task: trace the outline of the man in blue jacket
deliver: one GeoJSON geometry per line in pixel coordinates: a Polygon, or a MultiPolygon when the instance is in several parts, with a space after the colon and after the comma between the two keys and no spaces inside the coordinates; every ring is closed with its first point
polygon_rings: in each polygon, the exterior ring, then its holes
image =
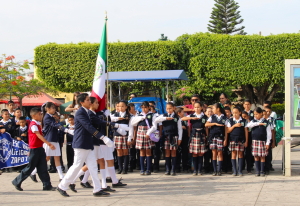
{"type": "Polygon", "coordinates": [[[89,118],[88,113],[91,103],[90,99],[87,93],[83,93],[77,96],[77,103],[80,107],[76,113],[75,120],[75,130],[72,144],[74,149],[75,156],[74,159],[74,163],[58,186],[57,190],[61,195],[65,197],[69,197],[66,191],[78,173],[85,162],[90,171],[93,183],[94,188],[93,195],[98,197],[101,196],[107,196],[111,194],[101,191],[101,185],[100,180],[98,174],[97,162],[95,157],[93,143],[93,138],[97,138],[103,140],[105,144],[109,147],[113,147],[114,145],[112,141],[107,137],[103,135],[93,127],[89,118]]]}

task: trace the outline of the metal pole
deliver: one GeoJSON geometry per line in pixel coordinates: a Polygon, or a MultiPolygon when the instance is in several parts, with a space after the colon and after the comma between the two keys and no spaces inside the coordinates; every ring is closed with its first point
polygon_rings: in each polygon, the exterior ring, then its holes
{"type": "Polygon", "coordinates": [[[112,110],[112,104],[113,106],[112,101],[112,84],[110,81],[110,113],[112,110]]]}
{"type": "Polygon", "coordinates": [[[168,84],[168,80],[167,82],[167,102],[169,102],[169,95],[168,84]]]}
{"type": "Polygon", "coordinates": [[[121,100],[121,91],[120,82],[118,83],[119,85],[119,100],[121,100]]]}
{"type": "MultiPolygon", "coordinates": [[[[105,11],[105,18],[106,34],[106,48],[107,62],[106,69],[107,75],[107,79],[106,84],[107,90],[106,94],[108,95],[108,85],[109,79],[108,64],[108,52],[107,37],[107,19],[108,21],[107,16],[107,11],[105,11]]],[[[108,109],[108,99],[106,96],[106,109],[108,109]]],[[[106,127],[106,134],[108,137],[108,124],[106,127]]],[[[108,122],[108,118],[107,116],[107,120],[108,122]]]]}
{"type": "Polygon", "coordinates": [[[175,104],[175,88],[174,83],[175,81],[173,79],[173,104],[175,104]]]}

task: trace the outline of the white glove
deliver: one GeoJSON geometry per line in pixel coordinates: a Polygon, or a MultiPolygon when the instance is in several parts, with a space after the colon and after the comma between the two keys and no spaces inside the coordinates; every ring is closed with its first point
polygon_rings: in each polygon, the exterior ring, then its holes
{"type": "Polygon", "coordinates": [[[73,135],[74,135],[74,130],[68,130],[67,133],[73,135]]]}
{"type": "MultiPolygon", "coordinates": [[[[125,124],[118,124],[118,128],[123,129],[121,130],[129,131],[129,126],[125,124]]],[[[116,128],[117,128],[117,127],[116,126],[116,128]]]]}
{"type": "Polygon", "coordinates": [[[125,133],[127,132],[122,129],[118,128],[117,131],[117,132],[123,136],[126,136],[127,133],[125,133]]]}
{"type": "Polygon", "coordinates": [[[106,136],[102,137],[104,138],[99,138],[103,140],[103,141],[107,146],[112,148],[113,146],[114,148],[114,145],[113,141],[112,141],[106,136]]]}

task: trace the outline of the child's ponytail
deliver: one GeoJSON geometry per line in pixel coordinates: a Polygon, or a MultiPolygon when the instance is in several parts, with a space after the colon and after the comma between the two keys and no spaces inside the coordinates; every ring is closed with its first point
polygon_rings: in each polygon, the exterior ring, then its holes
{"type": "Polygon", "coordinates": [[[47,112],[47,108],[51,108],[53,105],[55,108],[55,104],[52,102],[47,102],[43,104],[42,109],[42,120],[41,125],[43,129],[44,125],[44,118],[47,112]]]}

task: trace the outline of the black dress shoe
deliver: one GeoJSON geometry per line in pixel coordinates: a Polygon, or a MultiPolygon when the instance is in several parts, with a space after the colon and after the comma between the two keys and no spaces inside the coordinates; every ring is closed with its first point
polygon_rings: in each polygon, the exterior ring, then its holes
{"type": "Polygon", "coordinates": [[[53,169],[49,170],[49,173],[56,173],[58,171],[56,170],[53,169]]]}
{"type": "Polygon", "coordinates": [[[117,191],[113,189],[109,186],[105,187],[107,188],[102,188],[102,191],[107,192],[113,192],[117,191]]]}
{"type": "Polygon", "coordinates": [[[106,178],[106,182],[108,183],[112,183],[112,179],[110,178],[106,178]]]}
{"type": "Polygon", "coordinates": [[[107,193],[101,190],[99,192],[93,193],[94,196],[99,197],[106,197],[110,195],[110,193],[107,193]]]}
{"type": "Polygon", "coordinates": [[[75,188],[75,184],[70,184],[69,186],[70,190],[76,193],[77,193],[77,190],[75,188]]]}
{"type": "Polygon", "coordinates": [[[117,174],[122,174],[122,170],[118,170],[117,174]]]}
{"type": "Polygon", "coordinates": [[[15,185],[12,181],[12,183],[17,190],[19,191],[23,191],[23,190],[20,185],[15,185]]]}
{"type": "Polygon", "coordinates": [[[166,175],[170,175],[170,171],[166,171],[165,174],[166,175]]]}
{"type": "Polygon", "coordinates": [[[66,193],[67,192],[63,190],[58,187],[56,189],[61,195],[65,197],[69,197],[70,196],[66,193]]]}
{"type": "Polygon", "coordinates": [[[50,186],[45,187],[44,186],[43,191],[55,191],[56,189],[54,186],[53,188],[51,184],[50,186]]]}
{"type": "Polygon", "coordinates": [[[79,177],[80,181],[82,181],[84,177],[84,175],[82,175],[79,177]]]}
{"type": "Polygon", "coordinates": [[[90,184],[89,182],[83,183],[82,182],[80,183],[83,188],[93,188],[90,184]]]}
{"type": "Polygon", "coordinates": [[[36,175],[30,175],[30,177],[32,180],[32,181],[37,183],[38,182],[36,178],[36,175]]]}
{"type": "Polygon", "coordinates": [[[124,184],[119,180],[117,184],[112,184],[113,189],[114,188],[117,187],[123,187],[128,185],[126,184],[124,184]]]}

